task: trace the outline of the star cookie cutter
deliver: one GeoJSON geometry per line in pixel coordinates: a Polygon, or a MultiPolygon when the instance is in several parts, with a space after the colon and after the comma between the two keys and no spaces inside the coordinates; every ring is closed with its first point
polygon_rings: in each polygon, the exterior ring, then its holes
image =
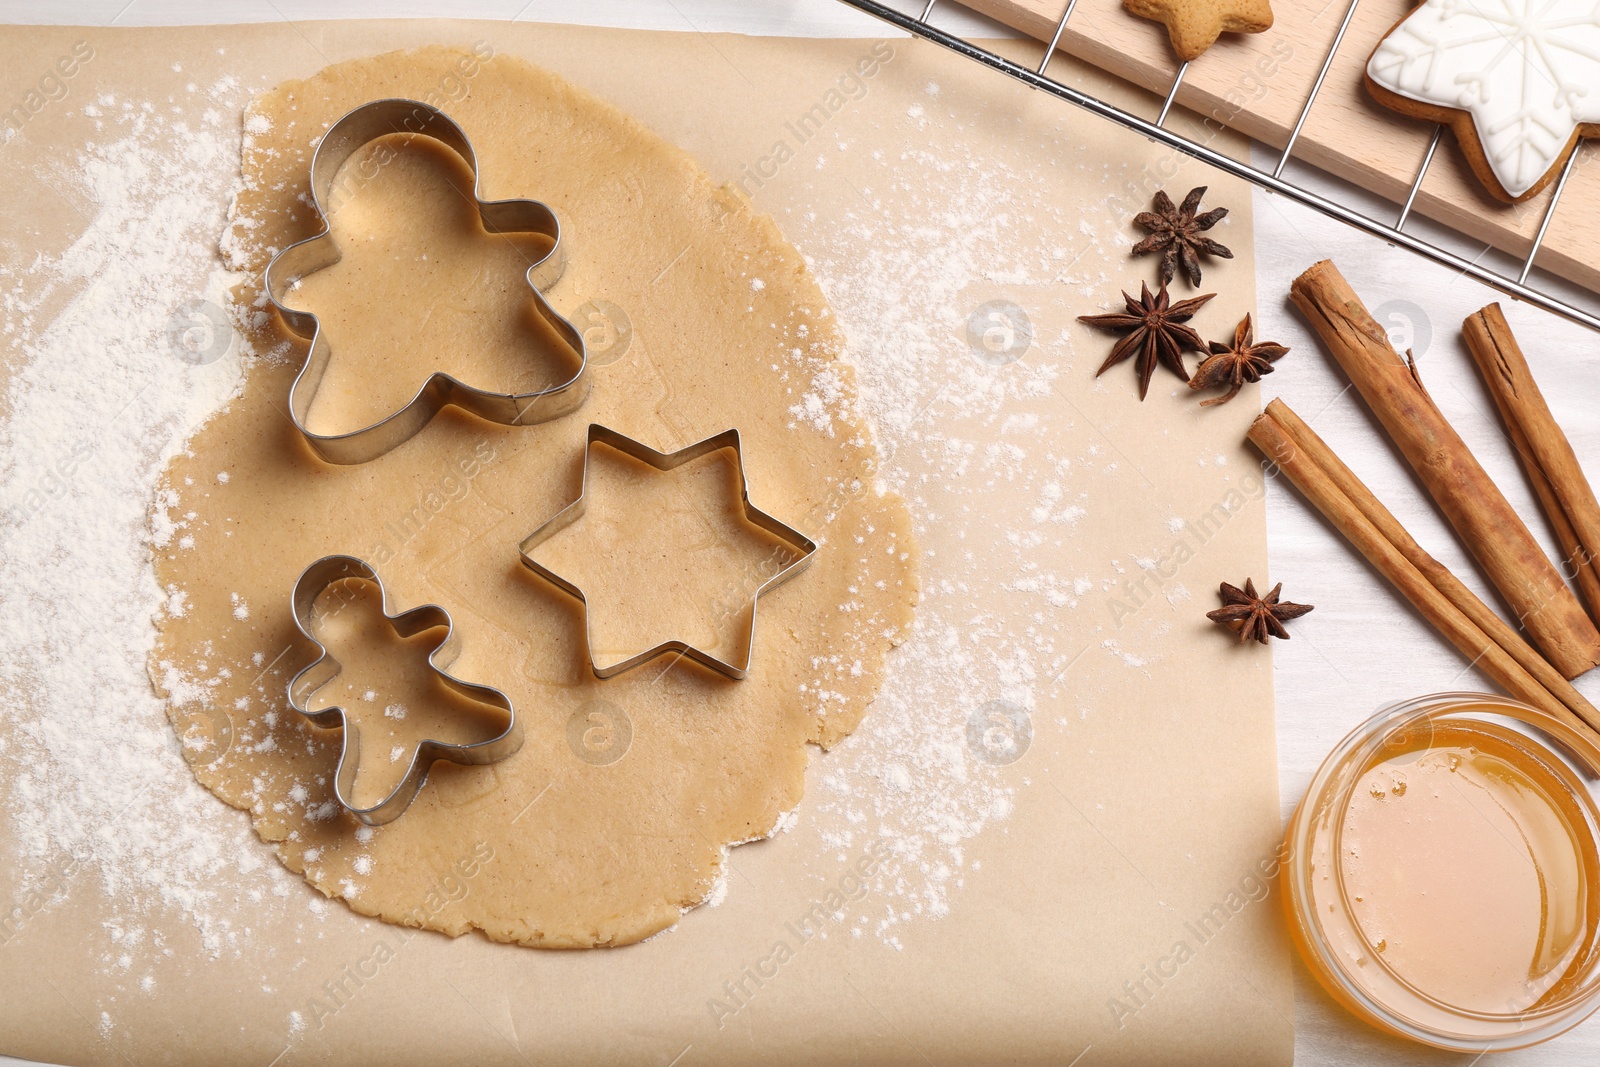
{"type": "Polygon", "coordinates": [[[361,105],[340,118],[325,134],[314,154],[310,171],[312,206],[321,223],[320,233],[278,251],[264,273],[266,294],[287,328],[311,346],[291,387],[288,401],[291,420],[315,453],[330,464],[360,464],[376,458],[418,434],[443,407],[454,405],[486,420],[505,425],[531,425],[567,414],[582,405],[588,390],[588,359],[582,334],[550,307],[542,292],[559,278],[566,264],[558,219],[548,206],[534,199],[483,200],[480,194],[481,178],[473,146],[461,128],[438,108],[410,99],[383,99],[361,105]],[[579,359],[578,370],[565,382],[530,393],[498,393],[471,386],[435,370],[404,407],[369,426],[336,434],[317,434],[305,421],[327,368],[331,350],[315,314],[288,306],[284,299],[298,279],[339,262],[342,253],[333,239],[326,207],[340,167],[357,151],[379,137],[396,133],[429,137],[455,151],[473,171],[473,195],[481,223],[489,233],[535,233],[552,239],[551,251],[528,267],[526,277],[538,313],[579,359]]]}
{"type": "Polygon", "coordinates": [[[754,650],[757,610],[760,597],[806,568],[819,547],[812,539],[752,505],[742,459],[740,436],[733,428],[672,453],[663,453],[605,426],[590,424],[585,444],[583,477],[579,497],[523,539],[518,548],[524,565],[584,605],[585,637],[593,673],[600,679],[611,678],[666,653],[677,653],[737,681],[746,678],[754,650]],[[723,449],[732,449],[739,475],[740,495],[744,519],[771,534],[799,555],[762,584],[752,594],[750,622],[745,637],[743,663],[732,664],[679,639],[669,640],[615,664],[601,666],[594,658],[586,598],[581,588],[532,559],[531,550],[581,517],[585,513],[588,488],[589,457],[596,443],[604,445],[664,473],[690,462],[723,449]]]}
{"type": "Polygon", "coordinates": [[[522,746],[522,732],[511,700],[499,689],[460,680],[446,671],[460,649],[453,647],[454,631],[451,615],[441,605],[425,604],[394,615],[389,610],[389,596],[375,569],[365,561],[349,555],[330,555],[313,562],[301,573],[292,593],[292,611],[298,631],[318,648],[318,659],[297,673],[287,684],[289,705],[316,725],[343,729],[343,743],[335,777],[335,794],[341,806],[364,825],[379,826],[395,820],[408,808],[424,784],[433,763],[440,759],[463,765],[489,765],[513,754],[522,746]],[[382,613],[396,635],[404,639],[438,626],[446,627],[446,638],[429,655],[428,664],[445,686],[462,697],[503,710],[509,719],[505,731],[489,740],[462,745],[426,739],[419,742],[405,776],[383,800],[367,808],[356,807],[351,798],[360,758],[359,730],[341,706],[314,711],[309,708],[312,695],[340,673],[342,666],[314,634],[313,609],[318,596],[334,582],[350,578],[364,579],[378,586],[382,613]]]}

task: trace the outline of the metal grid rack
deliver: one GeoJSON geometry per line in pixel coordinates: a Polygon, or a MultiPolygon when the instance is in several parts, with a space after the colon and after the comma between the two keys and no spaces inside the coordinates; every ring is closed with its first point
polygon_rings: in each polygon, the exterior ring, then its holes
{"type": "Polygon", "coordinates": [[[1473,278],[1519,300],[1600,331],[1600,316],[1529,284],[1529,277],[1582,148],[1581,141],[1563,168],[1531,246],[1516,278],[1464,258],[1404,229],[1445,129],[1437,127],[1396,219],[1391,223],[1379,220],[1284,179],[1283,173],[1355,14],[1360,0],[1352,0],[1275,167],[1270,172],[1234,159],[1163,128],[1190,64],[1180,66],[1153,123],[1048,77],[1046,73],[1078,1],[1069,0],[1037,69],[1030,69],[929,23],[938,0],[928,0],[920,15],[908,15],[876,0],[841,0],[849,6],[998,71],[1026,85],[1059,98],[1220,170],[1473,278]]]}

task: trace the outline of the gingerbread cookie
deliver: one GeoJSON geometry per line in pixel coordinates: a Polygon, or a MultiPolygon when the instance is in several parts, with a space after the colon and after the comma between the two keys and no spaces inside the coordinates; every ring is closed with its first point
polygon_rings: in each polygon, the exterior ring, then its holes
{"type": "Polygon", "coordinates": [[[1163,23],[1167,28],[1173,49],[1181,60],[1187,62],[1197,58],[1209,48],[1223,32],[1259,33],[1273,26],[1273,14],[1268,0],[1123,0],[1123,7],[1131,14],[1163,23]]]}
{"type": "Polygon", "coordinates": [[[1511,203],[1532,198],[1554,179],[1582,137],[1600,136],[1600,4],[1589,0],[1427,0],[1390,30],[1369,59],[1364,80],[1375,100],[1399,112],[1451,125],[1474,171],[1494,196],[1511,203]]]}

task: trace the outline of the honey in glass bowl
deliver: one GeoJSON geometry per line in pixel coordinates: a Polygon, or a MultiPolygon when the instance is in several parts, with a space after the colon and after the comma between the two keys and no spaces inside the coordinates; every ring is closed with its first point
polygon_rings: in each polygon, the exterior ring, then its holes
{"type": "Polygon", "coordinates": [[[1284,896],[1293,936],[1312,970],[1332,995],[1357,1015],[1392,1033],[1448,1049],[1477,1051],[1517,1048],[1551,1038],[1581,1021],[1600,1004],[1600,821],[1593,790],[1600,786],[1600,747],[1549,715],[1504,697],[1452,692],[1387,706],[1341,742],[1319,770],[1289,826],[1284,896]]]}

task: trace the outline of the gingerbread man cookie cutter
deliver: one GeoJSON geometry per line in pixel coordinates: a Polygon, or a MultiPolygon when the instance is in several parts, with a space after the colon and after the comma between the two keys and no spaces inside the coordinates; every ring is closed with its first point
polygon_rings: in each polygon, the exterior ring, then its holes
{"type": "Polygon", "coordinates": [[[735,680],[747,678],[754,649],[758,604],[763,595],[795,576],[810,563],[819,546],[810,538],[751,504],[738,429],[730,429],[671,453],[664,453],[600,424],[590,424],[586,438],[582,484],[577,498],[523,539],[518,548],[525,566],[583,604],[586,644],[593,673],[600,679],[611,678],[664,654],[677,653],[735,680]],[[539,563],[531,554],[538,545],[579,519],[585,513],[588,491],[589,459],[595,444],[603,444],[663,473],[723,449],[732,449],[738,473],[742,514],[746,521],[771,534],[796,553],[796,557],[764,581],[752,594],[750,619],[743,646],[742,663],[728,662],[683,640],[671,639],[619,662],[602,666],[594,658],[587,600],[580,587],[539,563]]]}
{"type": "Polygon", "coordinates": [[[322,226],[317,234],[278,251],[264,273],[266,293],[288,330],[309,343],[309,350],[288,394],[290,418],[311,448],[321,459],[334,464],[359,464],[376,458],[416,435],[446,406],[454,405],[488,421],[508,425],[528,425],[560,417],[578,408],[587,396],[589,364],[582,334],[551,307],[542,292],[559,278],[566,264],[559,222],[550,207],[533,199],[484,200],[480,194],[482,180],[473,146],[459,125],[438,109],[411,99],[383,99],[361,105],[340,118],[324,135],[313,156],[310,173],[312,206],[322,226]],[[333,238],[327,207],[340,167],[368,143],[392,133],[428,137],[455,151],[468,165],[473,175],[473,196],[481,224],[490,233],[534,233],[552,239],[550,251],[527,267],[526,278],[537,312],[578,359],[578,369],[567,381],[528,393],[499,393],[475,387],[435,370],[403,408],[366,427],[333,435],[311,431],[306,419],[326,371],[331,351],[316,314],[289,306],[284,299],[300,278],[337,263],[342,254],[333,238]]]}
{"type": "Polygon", "coordinates": [[[453,621],[446,608],[428,603],[396,614],[389,611],[389,596],[375,569],[365,561],[349,555],[329,555],[309,564],[296,582],[291,599],[293,618],[300,633],[318,648],[318,657],[294,676],[286,686],[290,706],[318,726],[342,728],[343,742],[335,776],[335,796],[342,807],[363,824],[375,827],[395,820],[408,808],[424,784],[434,761],[441,759],[463,765],[488,765],[514,754],[522,745],[522,732],[512,701],[499,689],[458,679],[446,671],[460,650],[455,644],[453,621]],[[335,582],[350,578],[368,580],[378,587],[382,613],[398,637],[406,638],[443,625],[447,636],[428,656],[428,666],[448,689],[470,700],[505,711],[508,720],[505,730],[488,740],[467,744],[455,744],[429,739],[418,742],[405,776],[384,799],[368,807],[358,807],[352,798],[360,757],[359,729],[341,706],[312,710],[310,702],[314,694],[341,672],[342,666],[315,635],[315,603],[322,592],[335,582]]]}

